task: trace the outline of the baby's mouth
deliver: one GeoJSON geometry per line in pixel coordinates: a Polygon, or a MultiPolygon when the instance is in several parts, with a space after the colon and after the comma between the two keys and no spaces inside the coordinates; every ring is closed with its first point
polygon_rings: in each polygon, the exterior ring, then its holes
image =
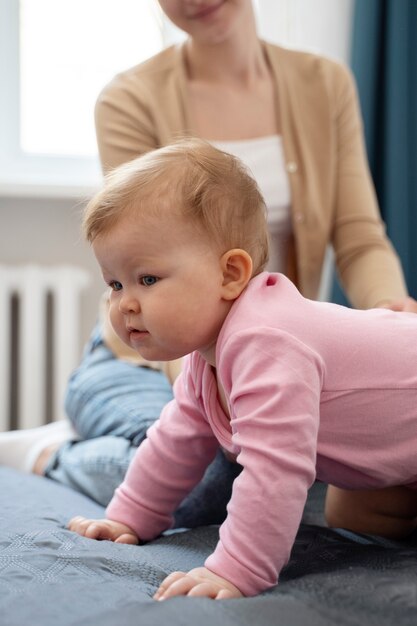
{"type": "Polygon", "coordinates": [[[136,339],[144,336],[149,334],[148,330],[143,329],[139,329],[132,327],[127,327],[127,331],[131,339],[136,339]]]}

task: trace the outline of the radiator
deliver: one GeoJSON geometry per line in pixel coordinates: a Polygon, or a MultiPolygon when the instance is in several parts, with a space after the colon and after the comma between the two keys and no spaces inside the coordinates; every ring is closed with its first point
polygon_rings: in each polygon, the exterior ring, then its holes
{"type": "Polygon", "coordinates": [[[80,314],[81,292],[89,284],[89,275],[85,270],[71,266],[42,266],[34,265],[14,266],[0,265],[0,430],[36,427],[63,417],[63,398],[69,375],[80,359],[80,314]]]}

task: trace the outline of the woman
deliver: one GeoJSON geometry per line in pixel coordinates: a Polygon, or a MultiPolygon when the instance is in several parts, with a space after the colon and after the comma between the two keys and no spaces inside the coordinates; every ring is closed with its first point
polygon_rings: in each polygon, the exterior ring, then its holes
{"type": "MultiPolygon", "coordinates": [[[[331,242],[341,282],[354,308],[384,306],[417,311],[417,303],[408,298],[400,263],[384,232],[366,159],[358,104],[354,84],[347,69],[328,59],[267,44],[258,38],[251,0],[159,0],[163,12],[189,36],[183,45],[170,47],[144,63],[117,76],[101,93],[96,106],[97,139],[104,173],[142,153],[167,144],[181,135],[197,135],[242,158],[248,164],[259,184],[268,206],[272,253],[269,269],[287,274],[306,297],[317,298],[326,247],[331,242]]],[[[104,333],[97,329],[82,363],[70,381],[66,404],[68,413],[82,441],[58,445],[60,439],[68,438],[67,429],[47,445],[37,444],[34,471],[70,485],[105,505],[123,477],[135,449],[171,394],[168,380],[156,364],[145,364],[120,343],[105,320],[104,333]]],[[[185,510],[193,513],[177,518],[182,525],[221,521],[236,469],[219,454],[211,470],[216,478],[205,477],[203,487],[214,516],[206,516],[201,503],[206,497],[200,492],[185,510]],[[225,495],[215,507],[211,500],[213,493],[221,494],[225,495]],[[222,488],[217,481],[219,474],[226,480],[222,488]],[[197,519],[194,515],[196,508],[202,513],[197,519]]],[[[333,493],[337,495],[338,513],[343,510],[344,493],[339,491],[330,493],[328,512],[332,516],[333,493]]],[[[42,439],[39,430],[26,438],[42,439]]]]}

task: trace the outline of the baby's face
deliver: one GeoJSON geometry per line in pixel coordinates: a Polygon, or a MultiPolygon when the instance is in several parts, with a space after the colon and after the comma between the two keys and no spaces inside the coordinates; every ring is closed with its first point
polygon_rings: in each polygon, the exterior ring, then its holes
{"type": "Polygon", "coordinates": [[[136,350],[147,360],[173,360],[198,349],[213,364],[216,340],[230,306],[221,296],[223,277],[218,250],[210,246],[207,240],[182,218],[167,215],[164,219],[125,214],[110,231],[97,237],[93,244],[94,252],[101,267],[104,279],[111,289],[110,304],[110,320],[116,332],[124,342],[136,350]]]}

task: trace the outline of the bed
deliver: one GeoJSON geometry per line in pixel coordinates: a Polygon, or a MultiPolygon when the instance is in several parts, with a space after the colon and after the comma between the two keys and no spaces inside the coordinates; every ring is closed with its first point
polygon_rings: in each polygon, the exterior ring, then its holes
{"type": "Polygon", "coordinates": [[[216,543],[217,527],[211,526],[168,533],[143,547],[88,540],[66,530],[66,522],[74,515],[103,516],[103,509],[84,496],[44,478],[22,474],[6,468],[0,468],[0,622],[2,626],[73,626],[86,625],[109,626],[230,626],[354,626],[415,626],[417,619],[417,536],[399,542],[324,528],[321,511],[324,489],[318,482],[311,491],[290,562],[281,574],[281,582],[276,588],[254,598],[223,601],[204,599],[177,598],[161,602],[152,601],[152,595],[161,580],[171,571],[199,566],[216,543]]]}

